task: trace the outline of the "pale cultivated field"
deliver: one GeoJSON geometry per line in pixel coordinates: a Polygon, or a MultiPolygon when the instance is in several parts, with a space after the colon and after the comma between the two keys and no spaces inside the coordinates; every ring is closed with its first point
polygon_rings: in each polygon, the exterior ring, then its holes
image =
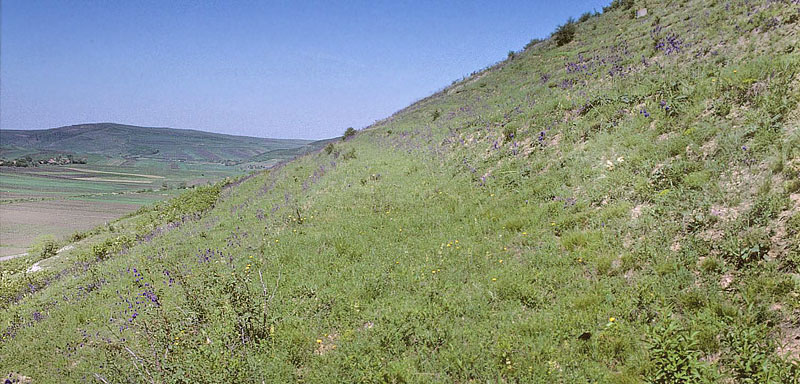
{"type": "Polygon", "coordinates": [[[19,254],[27,251],[37,238],[48,235],[60,240],[78,231],[88,230],[136,210],[140,206],[169,198],[182,190],[174,188],[180,184],[201,185],[215,181],[235,172],[235,168],[220,168],[216,165],[208,165],[208,170],[201,165],[192,165],[198,168],[190,170],[152,166],[148,167],[115,167],[91,165],[77,165],[73,167],[45,166],[28,168],[0,167],[0,257],[19,254]],[[166,190],[160,190],[165,182],[170,188],[166,190]]]}
{"type": "Polygon", "coordinates": [[[46,235],[51,235],[58,239],[65,238],[78,231],[89,230],[137,209],[141,205],[112,202],[69,200],[47,200],[43,201],[21,202],[5,204],[0,204],[0,256],[6,256],[25,252],[36,238],[46,235]]]}

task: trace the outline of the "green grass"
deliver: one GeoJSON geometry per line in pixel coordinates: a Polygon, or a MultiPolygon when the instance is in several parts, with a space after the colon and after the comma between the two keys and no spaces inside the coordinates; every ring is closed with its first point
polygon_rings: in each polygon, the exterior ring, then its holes
{"type": "Polygon", "coordinates": [[[156,161],[152,163],[141,162],[131,166],[111,166],[99,164],[92,164],[68,166],[42,166],[34,168],[0,168],[0,192],[7,194],[2,200],[16,200],[76,196],[86,197],[90,195],[106,196],[111,194],[130,193],[165,189],[164,184],[169,190],[187,185],[205,184],[234,176],[242,175],[245,171],[237,167],[227,167],[219,164],[207,163],[184,164],[174,169],[164,162],[156,161]]]}
{"type": "Polygon", "coordinates": [[[0,315],[0,369],[47,382],[87,380],[177,382],[577,382],[656,383],[721,382],[787,383],[799,381],[796,344],[787,354],[777,351],[799,324],[798,201],[793,183],[800,171],[798,54],[795,50],[797,24],[788,22],[799,6],[788,2],[758,5],[697,0],[654,4],[620,2],[607,12],[577,24],[574,40],[558,48],[551,40],[536,44],[326,149],[218,190],[195,189],[172,203],[145,210],[86,238],[72,261],[42,273],[57,277],[5,305],[0,315]],[[650,32],[656,19],[684,42],[679,53],[655,50],[650,32]],[[787,21],[767,30],[751,26],[755,19],[787,21]],[[649,4],[647,19],[631,19],[631,10],[649,4]],[[566,70],[565,62],[586,64],[591,72],[566,70]]]}

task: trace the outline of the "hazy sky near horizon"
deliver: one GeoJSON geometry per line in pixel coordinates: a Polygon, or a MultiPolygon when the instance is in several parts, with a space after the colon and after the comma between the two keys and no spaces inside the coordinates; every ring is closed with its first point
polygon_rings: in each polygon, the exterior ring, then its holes
{"type": "Polygon", "coordinates": [[[509,50],[519,50],[534,37],[546,37],[559,24],[586,11],[600,10],[609,0],[515,1],[258,1],[66,1],[0,0],[0,129],[41,129],[90,122],[114,122],[134,125],[183,128],[264,137],[319,139],[340,135],[348,125],[359,129],[392,113],[474,71],[503,59],[509,50]]]}

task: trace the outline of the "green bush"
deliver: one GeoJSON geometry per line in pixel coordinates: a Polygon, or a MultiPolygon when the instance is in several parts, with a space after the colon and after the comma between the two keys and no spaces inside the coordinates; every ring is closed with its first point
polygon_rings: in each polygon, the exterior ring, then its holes
{"type": "Polygon", "coordinates": [[[609,11],[618,9],[623,10],[627,10],[633,7],[634,3],[634,0],[613,0],[609,5],[603,8],[604,13],[609,11]]]}
{"type": "Polygon", "coordinates": [[[345,131],[343,135],[343,140],[346,140],[354,136],[355,136],[356,132],[357,132],[354,128],[350,127],[348,127],[345,131]]]}
{"type": "Polygon", "coordinates": [[[91,249],[91,255],[95,260],[100,261],[105,260],[112,256],[129,247],[134,243],[133,239],[127,236],[119,236],[114,238],[109,238],[102,242],[97,244],[94,244],[91,249]]]}
{"type": "Polygon", "coordinates": [[[59,247],[55,239],[51,236],[45,236],[40,238],[39,238],[29,250],[28,255],[38,260],[48,258],[56,255],[57,251],[59,247]]]}
{"type": "Polygon", "coordinates": [[[557,46],[562,46],[567,44],[573,40],[576,32],[576,23],[573,18],[569,18],[566,23],[561,25],[553,32],[552,37],[556,43],[557,46]]]}
{"type": "Polygon", "coordinates": [[[349,160],[354,159],[356,158],[356,154],[355,149],[350,149],[350,150],[344,153],[342,157],[344,161],[345,160],[349,160]]]}

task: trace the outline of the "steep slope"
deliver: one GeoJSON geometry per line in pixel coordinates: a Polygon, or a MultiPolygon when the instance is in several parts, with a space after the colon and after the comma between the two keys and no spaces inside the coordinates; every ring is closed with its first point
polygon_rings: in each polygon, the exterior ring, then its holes
{"type": "Polygon", "coordinates": [[[616,1],[601,15],[582,17],[570,42],[558,47],[554,39],[542,41],[366,129],[354,137],[224,188],[206,213],[181,217],[179,208],[161,219],[175,224],[157,228],[125,224],[116,230],[139,234],[137,244],[122,252],[87,253],[57,279],[14,296],[1,315],[0,369],[40,381],[304,382],[797,382],[800,327],[800,131],[800,58],[797,51],[799,3],[695,0],[664,3],[616,1]],[[648,16],[632,17],[643,6],[648,16]]]}
{"type": "Polygon", "coordinates": [[[115,157],[119,156],[126,157],[134,156],[168,160],[206,161],[218,162],[225,160],[241,161],[272,150],[299,151],[312,141],[302,140],[286,140],[227,135],[193,130],[141,127],[108,123],[78,125],[42,130],[0,130],[0,142],[5,147],[29,148],[39,150],[54,150],[85,154],[99,154],[115,157]]]}

